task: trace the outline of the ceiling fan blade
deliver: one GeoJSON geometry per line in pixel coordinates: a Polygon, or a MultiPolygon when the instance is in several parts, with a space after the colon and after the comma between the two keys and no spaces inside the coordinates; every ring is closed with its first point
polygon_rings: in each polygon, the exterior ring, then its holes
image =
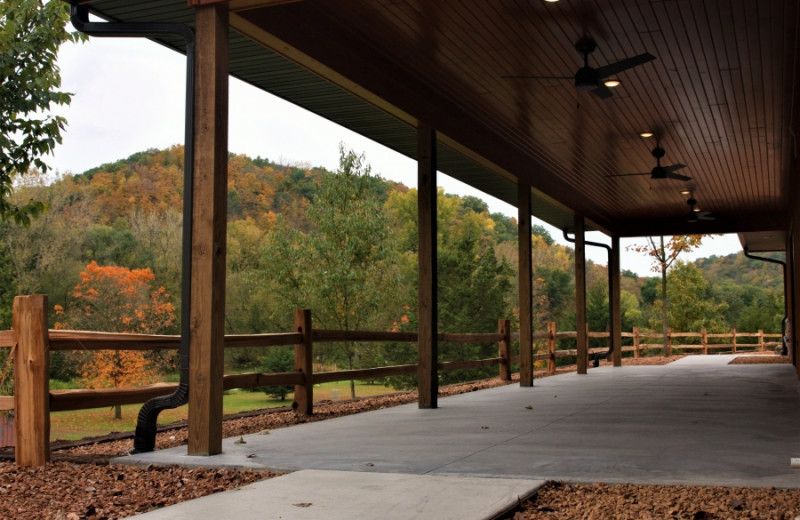
{"type": "Polygon", "coordinates": [[[613,96],[613,94],[609,88],[601,84],[596,88],[591,90],[590,92],[595,95],[602,99],[607,99],[613,96]]]}
{"type": "Polygon", "coordinates": [[[675,173],[671,171],[667,171],[666,175],[666,179],[667,178],[684,181],[690,181],[691,177],[675,173]]]}
{"type": "Polygon", "coordinates": [[[699,220],[710,221],[716,220],[716,218],[708,211],[702,211],[698,212],[697,216],[699,220]]]}
{"type": "Polygon", "coordinates": [[[596,69],[599,79],[603,79],[656,59],[656,57],[648,53],[645,53],[600,67],[596,69]]]}
{"type": "Polygon", "coordinates": [[[612,174],[606,176],[608,177],[621,177],[634,176],[649,175],[652,173],[648,172],[641,172],[639,173],[632,173],[616,174],[612,174]]]}
{"type": "Polygon", "coordinates": [[[662,167],[668,172],[673,172],[686,167],[686,165],[679,163],[677,163],[672,165],[662,167]]]}

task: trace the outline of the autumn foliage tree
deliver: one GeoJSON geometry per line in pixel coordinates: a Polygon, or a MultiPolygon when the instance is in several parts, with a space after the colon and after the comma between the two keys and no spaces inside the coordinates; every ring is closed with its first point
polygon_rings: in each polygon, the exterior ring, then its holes
{"type": "MultiPolygon", "coordinates": [[[[149,268],[137,269],[115,266],[100,266],[93,260],[80,275],[81,280],[74,288],[71,300],[66,309],[58,305],[54,308],[59,319],[55,327],[111,332],[142,333],[162,333],[171,329],[176,321],[175,309],[163,287],[154,287],[155,277],[149,268]]],[[[81,373],[87,386],[93,388],[135,386],[152,382],[158,371],[157,365],[140,351],[101,350],[93,353],[82,366],[81,373]]],[[[116,407],[116,417],[121,418],[121,410],[116,407]]]]}
{"type": "Polygon", "coordinates": [[[701,245],[704,235],[683,235],[679,236],[673,236],[665,242],[665,236],[660,236],[657,241],[655,237],[648,237],[646,245],[635,245],[628,248],[637,252],[644,253],[651,257],[652,263],[652,271],[661,273],[661,286],[663,345],[663,352],[665,356],[670,355],[667,336],[668,328],[667,271],[675,262],[682,253],[693,251],[701,245]]]}

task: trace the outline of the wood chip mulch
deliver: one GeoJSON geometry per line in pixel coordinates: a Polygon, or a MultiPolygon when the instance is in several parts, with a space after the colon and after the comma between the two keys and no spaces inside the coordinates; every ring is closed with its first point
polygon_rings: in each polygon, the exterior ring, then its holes
{"type": "Polygon", "coordinates": [[[754,354],[752,355],[740,355],[734,358],[729,364],[790,364],[791,362],[788,356],[772,355],[768,354],[764,355],[758,355],[754,354]]]}
{"type": "MultiPolygon", "coordinates": [[[[29,520],[109,520],[123,518],[190,499],[241,486],[279,475],[275,473],[227,469],[198,469],[120,466],[108,463],[109,458],[121,455],[132,448],[132,435],[118,434],[107,439],[65,444],[51,452],[53,462],[42,468],[18,468],[9,458],[9,450],[5,450],[5,461],[0,462],[0,519],[29,520]]],[[[512,515],[514,520],[609,519],[765,519],[800,520],[800,490],[789,490],[679,486],[606,485],[602,484],[580,485],[550,482],[532,499],[521,504],[520,510],[512,515]]],[[[311,417],[298,416],[290,410],[266,411],[238,415],[226,419],[223,428],[226,438],[414,402],[417,398],[416,392],[402,392],[381,397],[315,404],[315,415],[311,417]]],[[[160,449],[186,444],[186,425],[176,424],[158,434],[156,447],[160,449]]],[[[444,396],[509,384],[496,379],[440,388],[444,396]]],[[[623,361],[627,365],[655,365],[674,361],[681,356],[667,358],[650,356],[623,361]]],[[[574,367],[561,367],[557,373],[574,371],[574,367]]],[[[534,377],[546,377],[545,372],[537,372],[534,377]]]]}
{"type": "Polygon", "coordinates": [[[534,498],[524,503],[521,510],[513,516],[513,520],[571,520],[575,519],[596,520],[616,519],[621,520],[673,519],[700,520],[745,519],[795,520],[800,514],[800,490],[790,490],[690,486],[618,485],[595,484],[576,485],[550,481],[543,487],[534,498]]]}

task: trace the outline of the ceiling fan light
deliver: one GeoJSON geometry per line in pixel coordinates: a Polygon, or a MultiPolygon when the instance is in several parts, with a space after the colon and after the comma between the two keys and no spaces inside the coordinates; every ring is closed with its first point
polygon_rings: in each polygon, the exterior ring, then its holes
{"type": "Polygon", "coordinates": [[[620,85],[621,83],[619,80],[615,79],[607,79],[609,80],[605,80],[603,84],[607,87],[610,88],[614,88],[620,85]]]}
{"type": "Polygon", "coordinates": [[[643,138],[650,138],[654,136],[654,134],[653,132],[645,131],[646,132],[642,132],[638,135],[643,138]]]}

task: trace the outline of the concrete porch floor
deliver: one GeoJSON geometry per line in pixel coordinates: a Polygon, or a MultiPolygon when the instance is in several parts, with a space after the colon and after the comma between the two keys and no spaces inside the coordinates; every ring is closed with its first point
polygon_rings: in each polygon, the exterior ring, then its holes
{"type": "MultiPolygon", "coordinates": [[[[791,468],[790,459],[800,457],[800,386],[792,365],[730,365],[733,355],[690,356],[665,366],[602,367],[589,370],[588,375],[566,374],[536,380],[533,389],[512,385],[439,399],[439,409],[422,411],[414,404],[275,430],[267,435],[245,435],[245,445],[225,440],[222,454],[209,457],[187,456],[185,446],[115,459],[122,464],[175,464],[211,467],[266,468],[293,472],[310,469],[309,478],[316,478],[330,470],[373,474],[376,490],[388,475],[493,479],[506,491],[515,479],[524,489],[511,492],[517,496],[529,495],[543,481],[705,485],[800,488],[800,470],[791,468]]],[[[422,486],[434,495],[436,487],[422,486]]],[[[460,518],[492,518],[488,515],[460,518]]],[[[152,518],[183,518],[177,515],[152,518]]],[[[397,518],[426,518],[422,515],[397,518]]]]}

